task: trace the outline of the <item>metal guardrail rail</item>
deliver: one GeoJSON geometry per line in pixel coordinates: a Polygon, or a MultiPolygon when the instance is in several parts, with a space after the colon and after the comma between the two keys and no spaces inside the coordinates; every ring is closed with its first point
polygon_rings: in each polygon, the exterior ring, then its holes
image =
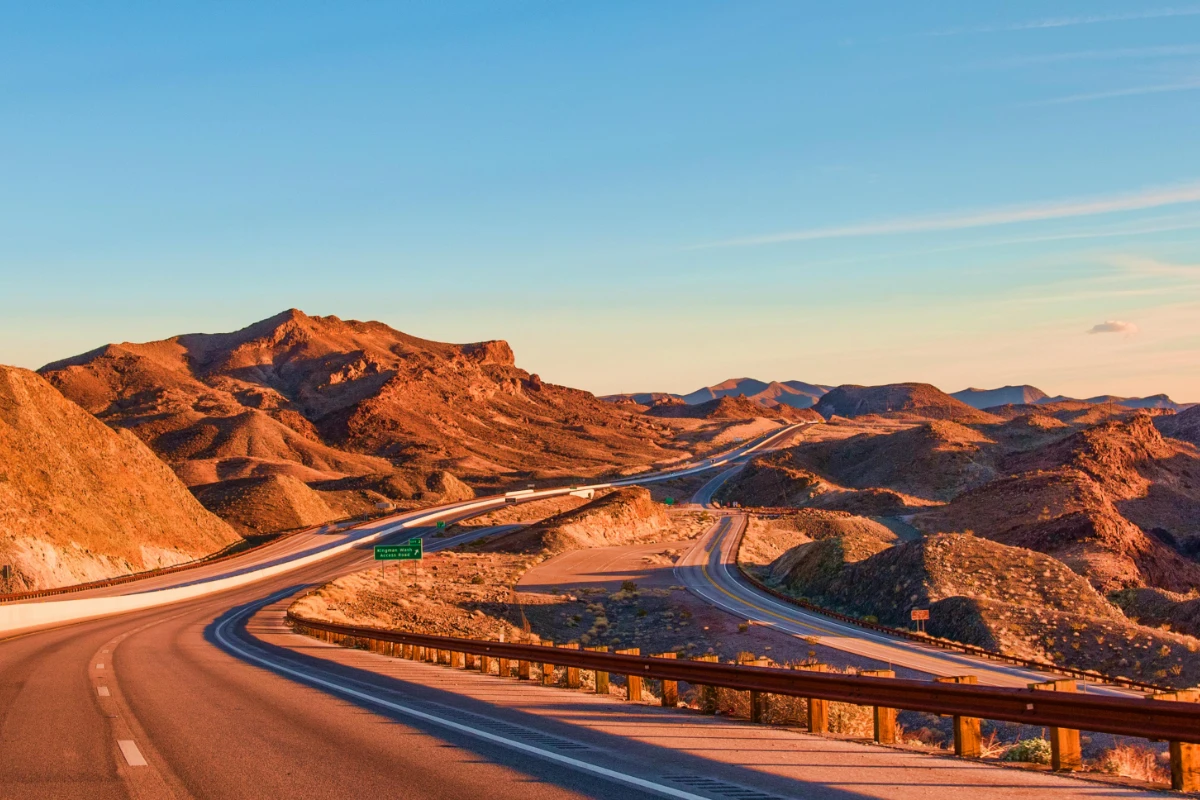
{"type": "MultiPolygon", "coordinates": [[[[1123,687],[1158,693],[1174,691],[1170,688],[1121,676],[1108,676],[1094,670],[1087,670],[1009,655],[977,646],[916,633],[912,631],[871,622],[791,596],[767,585],[744,568],[738,556],[746,529],[744,526],[734,545],[735,565],[740,575],[757,589],[787,603],[835,620],[903,639],[945,650],[957,652],[976,657],[1085,680],[1097,681],[1123,687]]],[[[739,512],[772,514],[789,511],[794,512],[799,509],[739,508],[739,512]]]]}
{"type": "Polygon", "coordinates": [[[340,624],[300,617],[289,611],[286,618],[299,634],[322,632],[342,640],[399,644],[451,652],[536,663],[551,662],[558,666],[746,691],[948,715],[1200,744],[1200,703],[1103,696],[1083,694],[805,671],[801,668],[762,667],[594,651],[542,645],[509,643],[420,634],[340,624]]]}

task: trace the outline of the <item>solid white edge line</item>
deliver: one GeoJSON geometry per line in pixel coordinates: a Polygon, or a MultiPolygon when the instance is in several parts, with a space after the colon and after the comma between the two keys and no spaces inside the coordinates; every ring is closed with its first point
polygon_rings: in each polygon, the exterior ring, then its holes
{"type": "Polygon", "coordinates": [[[135,741],[127,739],[118,740],[118,745],[125,759],[129,766],[134,767],[147,766],[147,762],[140,752],[135,741]]]}
{"type": "Polygon", "coordinates": [[[684,800],[712,800],[703,796],[687,792],[529,745],[445,719],[359,691],[338,684],[271,661],[239,646],[224,633],[229,625],[250,613],[245,612],[220,624],[214,636],[227,647],[245,659],[256,662],[269,669],[295,677],[303,683],[316,684],[337,693],[365,701],[385,708],[500,745],[649,791],[684,800]]]}

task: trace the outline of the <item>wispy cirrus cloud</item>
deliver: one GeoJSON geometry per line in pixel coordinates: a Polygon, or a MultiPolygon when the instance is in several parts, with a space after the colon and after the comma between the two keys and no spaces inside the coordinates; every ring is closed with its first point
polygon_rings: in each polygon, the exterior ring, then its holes
{"type": "Polygon", "coordinates": [[[1132,48],[1118,48],[1102,50],[1073,51],[1019,56],[988,62],[980,66],[1006,68],[1081,61],[1100,61],[1134,59],[1164,59],[1200,55],[1200,45],[1196,44],[1168,45],[1132,48]]]}
{"type": "Polygon", "coordinates": [[[1169,7],[1132,12],[1054,17],[1010,23],[952,28],[926,32],[926,36],[948,36],[1047,29],[1097,24],[1146,20],[1200,15],[1200,5],[1187,7],[1169,7]]]}
{"type": "Polygon", "coordinates": [[[764,245],[789,242],[956,230],[1099,215],[1200,202],[1200,182],[1171,187],[1160,187],[1106,197],[1017,206],[962,213],[900,218],[840,226],[801,229],[792,231],[731,239],[696,245],[689,249],[764,245]]]}
{"type": "Polygon", "coordinates": [[[1200,88],[1200,78],[1176,83],[1160,84],[1077,94],[1028,103],[1027,106],[1043,106],[1058,105],[1087,102],[1134,96],[1196,90],[1200,88]]]}
{"type": "Polygon", "coordinates": [[[1119,320],[1110,320],[1094,325],[1087,333],[1091,334],[1116,333],[1131,336],[1139,332],[1139,328],[1135,323],[1119,320]]]}

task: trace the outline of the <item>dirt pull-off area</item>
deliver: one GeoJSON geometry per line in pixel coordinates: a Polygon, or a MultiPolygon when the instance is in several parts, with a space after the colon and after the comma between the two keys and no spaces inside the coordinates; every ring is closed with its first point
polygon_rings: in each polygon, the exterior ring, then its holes
{"type": "Polygon", "coordinates": [[[53,587],[106,578],[189,561],[215,552],[241,540],[229,526],[204,509],[163,462],[128,431],[113,431],[67,399],[34,372],[0,366],[0,563],[12,567],[11,579],[0,583],[0,591],[19,591],[53,587]]]}
{"type": "MultiPolygon", "coordinates": [[[[428,555],[421,563],[405,563],[382,570],[374,569],[342,578],[297,601],[296,611],[319,618],[435,634],[523,640],[532,634],[556,641],[594,641],[599,631],[579,630],[582,615],[558,612],[559,607],[571,609],[578,598],[563,599],[516,591],[524,573],[557,553],[577,553],[590,542],[649,545],[648,559],[668,563],[681,552],[677,549],[707,527],[707,514],[693,512],[668,514],[663,506],[651,503],[645,489],[623,489],[539,522],[530,528],[486,542],[428,555]]],[[[629,623],[636,627],[647,619],[636,606],[629,603],[629,623]]],[[[625,600],[618,585],[614,591],[618,604],[625,600]]]]}

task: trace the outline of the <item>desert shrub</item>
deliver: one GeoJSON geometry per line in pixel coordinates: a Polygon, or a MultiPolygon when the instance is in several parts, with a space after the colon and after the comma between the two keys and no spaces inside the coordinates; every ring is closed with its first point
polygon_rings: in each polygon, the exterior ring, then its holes
{"type": "Polygon", "coordinates": [[[1011,747],[1002,755],[1002,760],[1016,762],[1022,762],[1040,764],[1049,764],[1051,760],[1051,744],[1045,739],[1040,737],[1022,740],[1011,747]]]}
{"type": "Polygon", "coordinates": [[[1121,744],[1104,752],[1096,762],[1099,769],[1107,773],[1154,783],[1169,783],[1169,773],[1162,761],[1163,754],[1145,745],[1137,745],[1121,744]]]}
{"type": "Polygon", "coordinates": [[[830,702],[829,707],[829,729],[831,733],[860,737],[873,735],[873,712],[872,707],[845,703],[830,702]]]}

